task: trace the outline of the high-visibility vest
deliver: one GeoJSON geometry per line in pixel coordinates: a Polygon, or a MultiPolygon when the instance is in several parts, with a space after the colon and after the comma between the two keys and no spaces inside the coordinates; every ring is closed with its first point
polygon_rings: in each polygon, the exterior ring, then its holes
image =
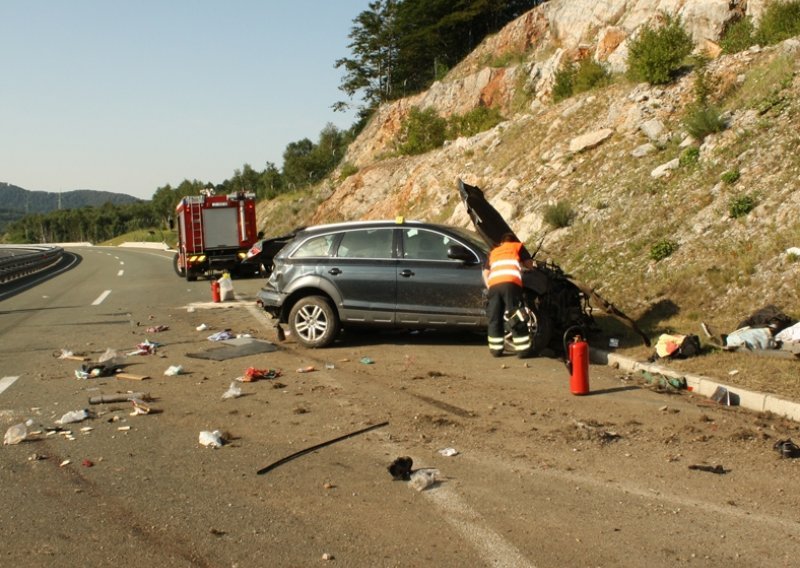
{"type": "Polygon", "coordinates": [[[507,242],[499,245],[490,252],[489,261],[489,266],[488,287],[507,282],[522,286],[522,276],[519,255],[522,248],[523,244],[519,242],[507,242]]]}

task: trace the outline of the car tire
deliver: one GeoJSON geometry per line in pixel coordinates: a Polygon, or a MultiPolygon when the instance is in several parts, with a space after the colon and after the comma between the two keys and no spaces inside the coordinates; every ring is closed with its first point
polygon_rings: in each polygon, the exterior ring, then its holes
{"type": "Polygon", "coordinates": [[[338,334],[340,325],[338,314],[329,301],[321,296],[307,296],[298,300],[291,309],[288,322],[292,334],[300,344],[310,348],[321,348],[331,345],[338,334]]]}
{"type": "MultiPolygon", "coordinates": [[[[530,355],[539,355],[549,344],[552,338],[552,325],[548,316],[538,310],[533,306],[526,302],[525,308],[528,313],[528,328],[531,338],[531,344],[530,355]]],[[[514,353],[515,349],[512,337],[510,333],[505,336],[504,345],[505,351],[514,353]]]]}
{"type": "Polygon", "coordinates": [[[180,254],[176,253],[173,258],[173,267],[177,275],[182,278],[185,277],[185,270],[179,264],[179,255],[180,254]]]}

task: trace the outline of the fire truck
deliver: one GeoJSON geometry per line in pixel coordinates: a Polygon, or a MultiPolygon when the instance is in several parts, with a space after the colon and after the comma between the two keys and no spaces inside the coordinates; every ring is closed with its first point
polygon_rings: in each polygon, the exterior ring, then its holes
{"type": "Polygon", "coordinates": [[[228,271],[233,275],[255,274],[258,270],[258,264],[242,264],[248,251],[260,238],[257,229],[255,210],[255,195],[251,193],[234,193],[227,195],[209,195],[189,196],[182,198],[176,207],[178,250],[174,258],[174,267],[177,274],[189,281],[194,281],[200,276],[209,276],[215,272],[228,271]]]}

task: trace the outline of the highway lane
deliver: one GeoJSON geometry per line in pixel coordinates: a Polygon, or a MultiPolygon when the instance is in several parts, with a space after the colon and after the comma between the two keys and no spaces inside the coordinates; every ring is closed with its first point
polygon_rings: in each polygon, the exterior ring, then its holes
{"type": "Polygon", "coordinates": [[[779,460],[770,447],[775,438],[797,432],[782,421],[702,404],[686,395],[663,395],[620,381],[612,369],[592,367],[593,397],[573,397],[568,392],[563,364],[554,359],[496,360],[486,356],[483,337],[416,334],[357,335],[329,350],[309,351],[287,344],[278,352],[214,362],[186,356],[208,348],[207,334],[223,328],[273,339],[267,320],[248,310],[260,280],[234,281],[242,307],[206,309],[210,295],[208,281],[188,283],[173,274],[169,252],[94,248],[75,249],[82,262],[57,277],[0,302],[0,382],[0,427],[31,417],[34,427],[49,426],[66,411],[86,407],[89,396],[142,388],[156,396],[157,415],[131,416],[127,404],[92,407],[100,415],[72,428],[74,441],[58,434],[0,450],[0,528],[4,535],[1,565],[60,566],[67,561],[94,566],[135,563],[159,566],[316,566],[327,553],[344,566],[560,566],[789,565],[799,552],[796,488],[800,472],[791,460],[779,460]],[[126,371],[152,376],[141,383],[106,378],[79,381],[73,374],[79,363],[54,358],[62,348],[84,350],[95,358],[109,347],[125,353],[146,337],[164,344],[156,356],[128,357],[126,371]],[[444,480],[433,490],[419,493],[388,476],[387,465],[398,455],[412,455],[416,466],[438,467],[444,480]],[[304,456],[260,477],[255,470],[299,450],[388,419],[388,426],[304,456]],[[247,366],[282,368],[279,389],[273,380],[241,385],[246,396],[225,402],[220,396],[247,366]],[[199,431],[223,429],[232,443],[216,451],[198,446],[199,431]],[[691,463],[724,463],[725,476],[687,470],[691,463]],[[184,365],[186,375],[165,378],[162,370],[175,363],[184,365]],[[147,334],[147,326],[167,323],[169,331],[147,334]],[[443,457],[439,449],[457,447],[459,456],[443,457]],[[376,362],[370,366],[358,362],[366,355],[376,362]],[[318,372],[297,373],[311,364],[318,372]],[[212,329],[198,333],[201,322],[212,329]]]}

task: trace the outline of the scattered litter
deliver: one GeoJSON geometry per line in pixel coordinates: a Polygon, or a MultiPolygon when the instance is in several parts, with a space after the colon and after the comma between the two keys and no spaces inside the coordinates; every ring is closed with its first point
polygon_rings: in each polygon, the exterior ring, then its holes
{"type": "Polygon", "coordinates": [[[131,356],[136,355],[148,355],[157,353],[157,348],[161,346],[161,344],[151,341],[146,339],[144,342],[137,344],[137,349],[134,351],[128,353],[127,355],[131,356]]]}
{"type": "Polygon", "coordinates": [[[206,338],[211,341],[221,341],[228,340],[234,338],[234,335],[228,330],[224,330],[213,334],[206,338]]]}
{"type": "Polygon", "coordinates": [[[334,560],[335,558],[333,554],[327,553],[323,553],[321,558],[322,558],[323,561],[327,561],[334,560]]]}
{"type": "Polygon", "coordinates": [[[262,475],[283,464],[303,455],[310,453],[327,446],[367,432],[386,426],[390,423],[387,421],[381,423],[375,424],[367,427],[321,443],[299,451],[281,459],[257,471],[257,475],[262,475]]]}
{"type": "Polygon", "coordinates": [[[28,461],[39,461],[48,459],[48,456],[42,454],[34,453],[28,457],[28,461]]]}
{"type": "Polygon", "coordinates": [[[795,458],[800,456],[800,448],[790,439],[786,439],[784,440],[780,440],[774,444],[773,448],[780,453],[782,458],[795,458]]]}
{"type": "Polygon", "coordinates": [[[132,413],[129,414],[132,416],[139,415],[143,415],[151,413],[151,407],[143,401],[135,398],[131,400],[134,409],[132,413]]]}
{"type": "Polygon", "coordinates": [[[61,349],[61,353],[58,357],[58,359],[70,360],[79,361],[86,361],[89,359],[84,355],[80,354],[76,354],[72,351],[67,349],[61,349]]]}
{"type": "Polygon", "coordinates": [[[738,374],[739,372],[739,370],[735,369],[728,372],[729,377],[730,376],[734,376],[738,374]]]}
{"type": "Polygon", "coordinates": [[[129,431],[131,428],[131,426],[121,426],[116,429],[119,431],[129,431]]]}
{"type": "Polygon", "coordinates": [[[325,369],[327,370],[331,370],[335,369],[335,365],[332,363],[326,363],[325,365],[325,369]]]}
{"type": "Polygon", "coordinates": [[[241,387],[237,385],[236,381],[233,381],[225,392],[222,396],[222,399],[229,399],[241,397],[242,393],[241,387]]]}
{"type": "Polygon", "coordinates": [[[225,442],[222,436],[222,433],[218,430],[212,431],[201,431],[199,435],[199,443],[205,447],[218,448],[222,446],[225,442]]]}
{"type": "Polygon", "coordinates": [[[151,326],[146,329],[146,333],[158,333],[160,332],[169,330],[169,327],[166,325],[157,325],[155,326],[151,326]]]}
{"type": "Polygon", "coordinates": [[[187,312],[190,313],[194,313],[195,311],[195,307],[191,306],[187,307],[187,312]]]}
{"type": "Polygon", "coordinates": [[[418,491],[422,491],[434,485],[438,480],[439,470],[435,469],[420,469],[412,473],[409,483],[409,486],[418,491]]]}
{"type": "Polygon", "coordinates": [[[739,400],[737,395],[733,394],[726,388],[722,386],[718,386],[715,390],[711,397],[712,400],[720,404],[728,406],[734,406],[738,405],[739,400]]]}
{"type": "Polygon", "coordinates": [[[83,427],[79,430],[83,433],[88,433],[92,431],[93,429],[92,427],[88,426],[84,427],[83,427]]]}
{"type": "Polygon", "coordinates": [[[68,459],[64,459],[59,465],[59,467],[65,467],[65,466],[70,464],[72,462],[68,459]]]}
{"type": "Polygon", "coordinates": [[[140,381],[150,379],[149,375],[141,375],[121,372],[116,374],[116,378],[119,379],[135,380],[140,381]]]}
{"type": "Polygon", "coordinates": [[[276,345],[268,341],[260,340],[252,338],[235,338],[222,341],[226,346],[219,348],[213,348],[203,352],[195,353],[186,353],[188,357],[221,361],[233,358],[264,353],[273,352],[278,349],[276,345]]]}
{"type": "Polygon", "coordinates": [[[20,443],[27,438],[27,428],[25,423],[20,423],[9,427],[4,436],[3,445],[15,445],[20,443]]]}
{"type": "Polygon", "coordinates": [[[281,376],[281,371],[274,369],[260,369],[252,367],[247,367],[243,376],[237,379],[241,382],[254,382],[260,380],[274,379],[281,376]]]}
{"type": "Polygon", "coordinates": [[[198,331],[205,331],[209,329],[209,327],[207,324],[203,323],[196,327],[197,332],[198,331]]]}
{"type": "Polygon", "coordinates": [[[82,466],[85,467],[89,468],[94,466],[94,464],[91,460],[87,459],[83,459],[81,463],[82,466]]]}
{"type": "Polygon", "coordinates": [[[183,374],[183,367],[180,365],[172,365],[165,370],[164,375],[169,376],[177,376],[183,374]]]}
{"type": "Polygon", "coordinates": [[[67,412],[56,422],[63,425],[64,424],[75,423],[80,422],[90,417],[90,412],[86,409],[67,412]]]}
{"type": "Polygon", "coordinates": [[[234,336],[238,339],[245,338],[252,338],[252,335],[249,333],[239,333],[234,336]]]}
{"type": "Polygon", "coordinates": [[[440,450],[439,453],[443,456],[447,457],[456,456],[459,452],[454,448],[450,447],[440,450]]]}
{"type": "Polygon", "coordinates": [[[687,389],[687,382],[685,377],[670,377],[657,373],[653,373],[646,371],[642,371],[642,376],[646,384],[661,392],[672,392],[687,389]]]}
{"type": "Polygon", "coordinates": [[[723,474],[727,473],[723,466],[718,464],[714,466],[706,465],[698,465],[694,464],[687,467],[691,470],[696,470],[718,474],[723,474]]]}
{"type": "Polygon", "coordinates": [[[410,479],[413,462],[412,458],[407,456],[396,458],[388,468],[389,472],[395,480],[403,480],[407,481],[410,479]]]}
{"type": "Polygon", "coordinates": [[[360,358],[360,363],[364,364],[369,365],[374,363],[374,360],[369,357],[365,357],[367,356],[360,358]]]}
{"type": "Polygon", "coordinates": [[[317,370],[314,366],[309,366],[305,367],[299,368],[295,371],[298,373],[306,373],[313,372],[317,370]]]}

